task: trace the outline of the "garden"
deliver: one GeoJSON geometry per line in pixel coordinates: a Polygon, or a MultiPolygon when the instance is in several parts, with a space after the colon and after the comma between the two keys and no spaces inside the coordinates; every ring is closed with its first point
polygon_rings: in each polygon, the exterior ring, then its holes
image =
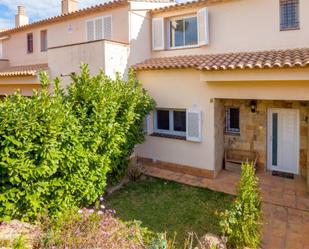
{"type": "Polygon", "coordinates": [[[102,72],[95,76],[91,76],[87,65],[82,65],[80,74],[71,75],[72,82],[67,89],[62,89],[60,79],[51,82],[46,73],[40,73],[42,90],[33,92],[32,97],[25,97],[19,92],[4,98],[0,104],[0,248],[62,248],[67,249],[84,248],[100,248],[187,249],[242,248],[247,247],[256,248],[260,245],[261,205],[258,182],[251,164],[243,164],[241,177],[235,197],[205,189],[197,188],[145,176],[140,174],[116,191],[107,195],[107,190],[116,185],[129,174],[128,164],[135,145],[144,141],[143,121],[147,114],[155,107],[155,103],[135,78],[134,71],[130,72],[128,80],[124,81],[118,76],[113,80],[105,76],[102,72]]]}

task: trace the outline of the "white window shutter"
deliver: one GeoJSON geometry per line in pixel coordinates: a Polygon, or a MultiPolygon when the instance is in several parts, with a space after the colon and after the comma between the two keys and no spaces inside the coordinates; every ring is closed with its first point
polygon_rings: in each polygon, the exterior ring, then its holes
{"type": "Polygon", "coordinates": [[[87,40],[87,41],[91,41],[95,39],[94,30],[94,23],[91,19],[91,21],[87,21],[86,24],[87,40]]]}
{"type": "Polygon", "coordinates": [[[164,48],[164,18],[153,18],[152,21],[152,44],[153,50],[163,50],[164,48]]]}
{"type": "Polygon", "coordinates": [[[104,39],[112,39],[112,18],[111,16],[107,16],[103,18],[104,32],[104,39]]]}
{"type": "Polygon", "coordinates": [[[151,135],[153,132],[154,126],[152,122],[150,121],[152,121],[154,116],[152,111],[151,113],[147,115],[144,119],[144,133],[147,135],[151,135]]]}
{"type": "Polygon", "coordinates": [[[103,39],[103,21],[100,17],[100,19],[96,19],[95,22],[95,40],[99,40],[103,39]]]}
{"type": "Polygon", "coordinates": [[[208,45],[209,43],[209,19],[208,8],[202,8],[197,12],[198,28],[198,44],[201,45],[208,45]]]}
{"type": "Polygon", "coordinates": [[[186,116],[186,121],[187,127],[186,134],[186,138],[188,141],[201,142],[202,140],[202,122],[201,111],[196,109],[187,109],[186,116]]]}

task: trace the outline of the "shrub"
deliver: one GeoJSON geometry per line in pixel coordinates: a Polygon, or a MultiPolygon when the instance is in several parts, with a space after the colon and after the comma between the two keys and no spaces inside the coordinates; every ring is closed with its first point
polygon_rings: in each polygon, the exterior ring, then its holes
{"type": "Polygon", "coordinates": [[[99,248],[122,249],[141,249],[146,247],[143,237],[146,229],[142,228],[139,224],[135,222],[127,224],[115,218],[109,210],[105,212],[95,212],[91,213],[88,209],[83,209],[81,213],[74,209],[70,209],[58,217],[51,218],[47,216],[44,216],[40,218],[41,233],[33,247],[50,249],[57,248],[99,248]]]}
{"type": "Polygon", "coordinates": [[[261,241],[261,237],[260,230],[262,224],[261,221],[261,201],[260,194],[258,186],[258,180],[255,176],[255,171],[254,167],[250,164],[247,163],[242,165],[242,171],[241,175],[240,180],[237,187],[237,196],[230,210],[225,211],[222,215],[222,219],[220,223],[224,234],[228,237],[228,243],[233,247],[237,249],[247,247],[253,248],[257,248],[261,241]]]}
{"type": "Polygon", "coordinates": [[[102,194],[106,185],[106,174],[120,175],[127,168],[124,163],[136,144],[143,140],[143,133],[142,126],[144,117],[153,107],[153,102],[130,72],[129,81],[124,81],[119,78],[112,80],[101,73],[95,77],[91,77],[87,66],[83,64],[80,75],[74,75],[66,96],[61,88],[59,80],[55,81],[54,94],[48,92],[49,80],[45,73],[41,73],[42,90],[34,92],[30,98],[24,97],[18,92],[0,102],[0,213],[1,219],[18,218],[24,220],[32,219],[47,209],[51,216],[70,207],[92,204],[102,194]]]}

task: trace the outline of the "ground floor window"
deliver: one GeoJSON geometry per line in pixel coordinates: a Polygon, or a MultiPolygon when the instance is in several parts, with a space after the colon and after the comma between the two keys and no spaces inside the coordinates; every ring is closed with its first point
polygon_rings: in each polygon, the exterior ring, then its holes
{"type": "Polygon", "coordinates": [[[157,109],[154,114],[154,127],[155,133],[180,136],[186,136],[186,110],[172,109],[157,109]]]}
{"type": "Polygon", "coordinates": [[[229,133],[240,133],[240,109],[237,107],[229,107],[227,108],[226,109],[226,132],[229,133]]]}

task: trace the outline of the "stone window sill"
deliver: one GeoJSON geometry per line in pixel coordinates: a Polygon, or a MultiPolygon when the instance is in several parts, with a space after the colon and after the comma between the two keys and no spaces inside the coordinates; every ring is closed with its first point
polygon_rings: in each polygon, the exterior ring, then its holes
{"type": "Polygon", "coordinates": [[[186,137],[184,136],[180,136],[168,134],[157,133],[153,133],[149,136],[158,137],[160,137],[172,139],[182,140],[185,141],[186,139],[186,137]]]}

